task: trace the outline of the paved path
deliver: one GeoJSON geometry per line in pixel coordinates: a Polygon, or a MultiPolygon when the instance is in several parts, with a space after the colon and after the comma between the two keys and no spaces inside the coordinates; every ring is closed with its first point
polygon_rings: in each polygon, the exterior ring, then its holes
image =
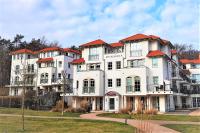
{"type": "MultiPolygon", "coordinates": [[[[146,121],[136,120],[132,120],[128,119],[127,122],[130,125],[139,129],[140,129],[144,131],[148,131],[148,133],[150,128],[151,132],[152,133],[180,133],[177,131],[173,130],[166,127],[160,125],[167,124],[200,124],[200,123],[196,122],[184,122],[168,121],[162,121],[152,120],[146,121]],[[146,126],[146,130],[145,128],[146,126]]],[[[116,118],[100,117],[96,115],[98,114],[102,114],[100,113],[91,113],[87,114],[84,114],[79,117],[86,119],[103,120],[119,122],[125,123],[125,119],[116,118]]]]}
{"type": "Polygon", "coordinates": [[[189,115],[194,116],[200,116],[200,109],[196,109],[198,110],[195,110],[190,113],[189,114],[189,115]]]}

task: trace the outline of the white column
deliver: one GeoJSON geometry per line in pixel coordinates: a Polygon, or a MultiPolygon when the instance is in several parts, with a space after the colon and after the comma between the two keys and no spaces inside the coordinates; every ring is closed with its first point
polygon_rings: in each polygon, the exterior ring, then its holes
{"type": "Polygon", "coordinates": [[[126,108],[127,106],[127,98],[128,97],[124,96],[124,107],[122,108],[126,108]]]}
{"type": "Polygon", "coordinates": [[[177,96],[177,105],[180,110],[182,107],[182,101],[181,96],[177,96]]]}
{"type": "Polygon", "coordinates": [[[77,108],[77,98],[75,96],[73,99],[73,108],[77,108]]]}
{"type": "Polygon", "coordinates": [[[160,112],[166,112],[166,100],[164,94],[163,96],[159,96],[159,102],[160,108],[160,112]]]}
{"type": "Polygon", "coordinates": [[[135,98],[135,112],[138,108],[139,104],[139,97],[137,95],[135,98]]]}
{"type": "Polygon", "coordinates": [[[96,109],[96,97],[94,97],[92,103],[92,110],[95,111],[96,109]]]}

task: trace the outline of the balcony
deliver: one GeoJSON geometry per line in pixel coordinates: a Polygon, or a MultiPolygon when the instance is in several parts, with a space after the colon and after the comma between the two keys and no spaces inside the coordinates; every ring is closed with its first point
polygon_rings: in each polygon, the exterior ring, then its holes
{"type": "Polygon", "coordinates": [[[83,87],[83,94],[91,93],[95,93],[95,87],[83,87]]]}
{"type": "Polygon", "coordinates": [[[12,84],[12,86],[24,86],[22,85],[29,86],[34,86],[35,84],[35,82],[33,81],[28,81],[24,83],[23,81],[14,81],[12,84]]]}
{"type": "Polygon", "coordinates": [[[126,91],[127,93],[131,93],[134,92],[134,86],[128,85],[130,86],[126,86],[126,91]]]}
{"type": "Polygon", "coordinates": [[[48,83],[48,79],[41,79],[40,82],[40,84],[44,84],[48,83]]]}
{"type": "Polygon", "coordinates": [[[99,55],[89,55],[89,60],[92,61],[99,60],[99,55]]]}
{"type": "Polygon", "coordinates": [[[148,93],[151,94],[172,94],[173,92],[170,87],[166,87],[163,85],[149,85],[148,89],[148,93]]]}

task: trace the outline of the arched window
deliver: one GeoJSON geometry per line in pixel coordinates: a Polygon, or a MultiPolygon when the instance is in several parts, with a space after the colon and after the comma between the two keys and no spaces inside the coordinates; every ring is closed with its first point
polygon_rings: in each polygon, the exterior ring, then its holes
{"type": "Polygon", "coordinates": [[[141,85],[140,81],[140,77],[138,76],[137,75],[134,79],[135,83],[135,91],[140,91],[141,85]]]}
{"type": "Polygon", "coordinates": [[[83,93],[88,93],[88,79],[84,79],[83,82],[83,93]]]}
{"type": "Polygon", "coordinates": [[[128,92],[132,92],[133,90],[132,81],[132,77],[127,77],[126,80],[126,91],[128,92]]]}

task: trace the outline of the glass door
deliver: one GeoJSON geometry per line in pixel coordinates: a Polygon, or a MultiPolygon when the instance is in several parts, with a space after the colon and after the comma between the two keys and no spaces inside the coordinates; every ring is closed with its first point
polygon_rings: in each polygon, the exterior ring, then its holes
{"type": "Polygon", "coordinates": [[[109,106],[110,110],[114,110],[115,108],[115,102],[114,98],[110,98],[109,101],[109,106]]]}

